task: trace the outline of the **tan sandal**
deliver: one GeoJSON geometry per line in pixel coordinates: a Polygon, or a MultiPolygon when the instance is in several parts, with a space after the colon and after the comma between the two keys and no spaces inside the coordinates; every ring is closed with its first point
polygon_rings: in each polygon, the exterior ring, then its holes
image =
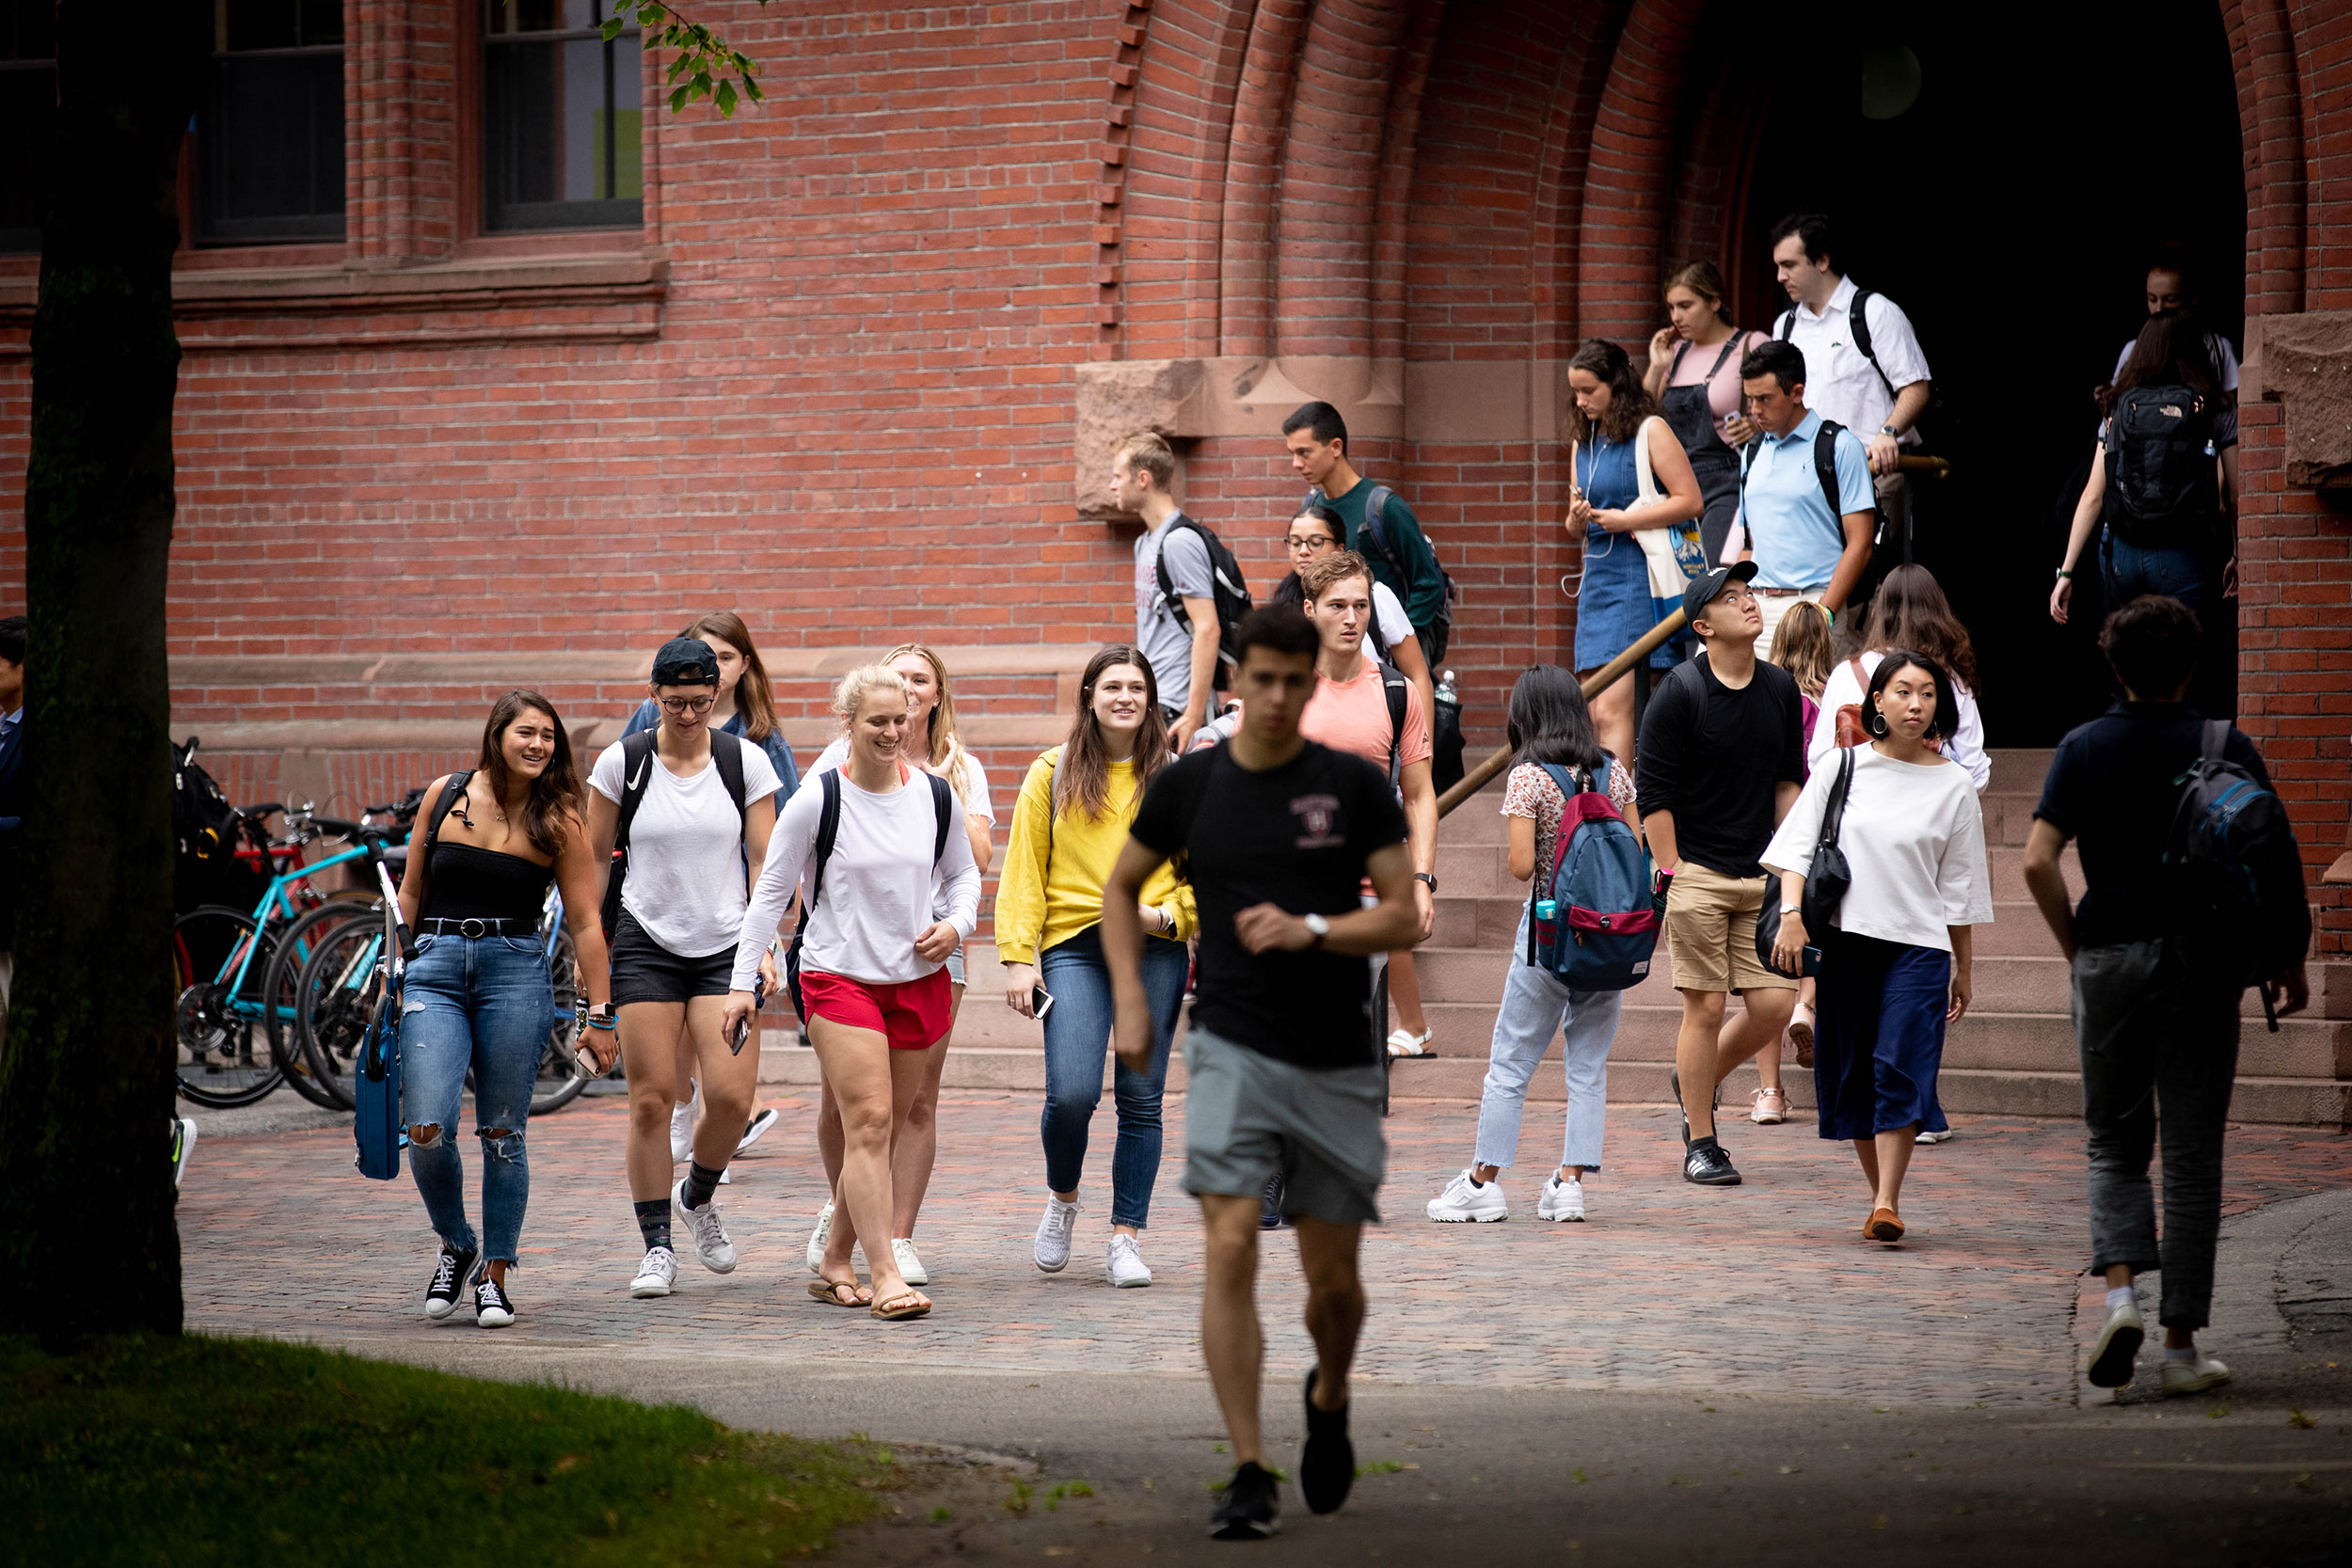
{"type": "Polygon", "coordinates": [[[914,1290],[907,1290],[869,1307],[869,1316],[882,1321],[904,1321],[923,1317],[932,1311],[932,1303],[914,1290]]]}
{"type": "Polygon", "coordinates": [[[819,1303],[839,1307],[853,1308],[868,1305],[872,1299],[871,1291],[853,1280],[821,1280],[810,1281],[806,1288],[809,1295],[819,1303]],[[842,1299],[845,1292],[850,1299],[842,1299]]]}

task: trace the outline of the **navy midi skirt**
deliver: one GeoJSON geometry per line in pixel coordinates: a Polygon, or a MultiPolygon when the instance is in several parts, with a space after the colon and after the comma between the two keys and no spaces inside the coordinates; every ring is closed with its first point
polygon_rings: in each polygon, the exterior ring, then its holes
{"type": "Polygon", "coordinates": [[[1929,1132],[1947,1128],[1936,1093],[1951,975],[1950,953],[1838,932],[1824,953],[1819,976],[1814,1071],[1821,1138],[1841,1141],[1863,1139],[1915,1124],[1929,1132]]]}

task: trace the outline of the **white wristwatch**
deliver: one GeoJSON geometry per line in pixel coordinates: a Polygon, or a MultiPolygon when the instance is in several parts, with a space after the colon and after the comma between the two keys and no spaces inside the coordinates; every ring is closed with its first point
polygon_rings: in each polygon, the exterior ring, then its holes
{"type": "Polygon", "coordinates": [[[1785,917],[1793,914],[1802,915],[1802,905],[1785,905],[1780,908],[1780,914],[1785,917]]]}
{"type": "Polygon", "coordinates": [[[1330,929],[1329,922],[1321,914],[1311,912],[1302,916],[1302,923],[1313,937],[1312,947],[1321,947],[1330,929]]]}

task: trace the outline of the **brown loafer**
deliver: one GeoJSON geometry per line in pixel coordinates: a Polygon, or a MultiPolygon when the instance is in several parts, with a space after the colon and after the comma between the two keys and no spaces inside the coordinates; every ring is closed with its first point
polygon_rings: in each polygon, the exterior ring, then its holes
{"type": "Polygon", "coordinates": [[[1890,1244],[1899,1242],[1905,1233],[1905,1227],[1897,1212],[1891,1209],[1881,1207],[1873,1210],[1864,1227],[1865,1239],[1890,1244]]]}

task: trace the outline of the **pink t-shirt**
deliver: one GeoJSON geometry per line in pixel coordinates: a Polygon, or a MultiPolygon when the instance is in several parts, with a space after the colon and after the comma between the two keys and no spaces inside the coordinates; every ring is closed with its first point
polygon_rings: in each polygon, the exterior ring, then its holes
{"type": "MultiPolygon", "coordinates": [[[[1307,738],[1336,750],[1351,752],[1387,771],[1392,738],[1391,722],[1384,683],[1377,665],[1366,657],[1359,675],[1346,682],[1332,682],[1318,673],[1316,689],[1301,715],[1300,733],[1307,738]]],[[[1399,745],[1399,768],[1431,759],[1433,749],[1427,719],[1417,689],[1408,684],[1406,690],[1406,715],[1399,745]]]]}
{"type": "Polygon", "coordinates": [[[1690,344],[1681,352],[1681,363],[1666,383],[1671,387],[1707,385],[1710,408],[1718,421],[1740,410],[1741,385],[1738,367],[1747,353],[1768,340],[1764,333],[1753,331],[1734,334],[1732,352],[1723,361],[1721,372],[1710,379],[1708,374],[1726,346],[1722,343],[1708,345],[1690,344]]]}

